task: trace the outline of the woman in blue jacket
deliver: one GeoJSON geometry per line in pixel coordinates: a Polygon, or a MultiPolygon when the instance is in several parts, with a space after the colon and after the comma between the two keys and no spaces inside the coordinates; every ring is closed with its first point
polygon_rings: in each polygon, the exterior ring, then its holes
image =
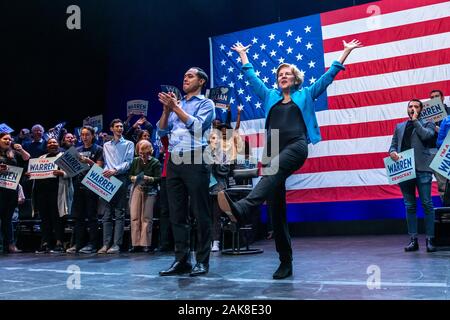
{"type": "Polygon", "coordinates": [[[303,82],[303,76],[295,65],[284,63],[277,68],[277,77],[278,89],[268,89],[255,73],[253,66],[249,62],[246,52],[251,45],[245,46],[239,43],[230,48],[239,54],[243,64],[242,69],[252,88],[256,94],[264,103],[266,122],[265,128],[267,133],[265,152],[262,160],[263,164],[263,177],[250,194],[245,198],[234,203],[224,190],[218,194],[219,207],[229,215],[232,221],[238,222],[251,212],[251,208],[260,205],[267,199],[268,213],[272,215],[276,249],[279,254],[280,265],[273,275],[273,279],[282,279],[292,275],[292,251],[286,216],[286,190],[285,185],[286,179],[303,165],[308,155],[308,142],[315,144],[321,140],[320,132],[314,109],[314,100],[320,96],[332,82],[339,71],[345,69],[343,63],[352,50],[361,46],[360,41],[354,40],[348,43],[343,41],[344,51],[338,60],[333,62],[328,71],[309,87],[301,87],[303,82]],[[271,148],[276,149],[276,142],[280,142],[278,150],[270,150],[271,148]]]}

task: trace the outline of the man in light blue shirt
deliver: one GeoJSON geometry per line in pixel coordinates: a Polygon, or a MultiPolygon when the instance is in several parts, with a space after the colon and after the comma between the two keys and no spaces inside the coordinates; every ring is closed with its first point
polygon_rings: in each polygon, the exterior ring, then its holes
{"type": "Polygon", "coordinates": [[[127,180],[127,174],[134,156],[134,144],[130,141],[123,139],[123,122],[119,119],[115,119],[111,122],[110,129],[114,135],[114,139],[105,143],[103,147],[103,154],[105,167],[103,173],[105,177],[109,178],[113,176],[122,181],[122,185],[109,203],[101,198],[102,205],[104,206],[103,225],[103,247],[97,252],[100,254],[108,253],[112,254],[119,253],[123,238],[126,200],[127,180]],[[113,238],[113,231],[114,223],[112,218],[114,213],[115,218],[114,239],[113,238]]]}
{"type": "Polygon", "coordinates": [[[163,112],[159,122],[157,123],[158,133],[160,137],[170,134],[169,141],[170,157],[167,166],[167,178],[166,182],[169,206],[169,212],[175,243],[175,260],[169,269],[160,272],[160,276],[166,276],[185,273],[195,276],[206,274],[209,270],[209,261],[211,238],[211,216],[209,206],[209,182],[210,174],[209,167],[202,158],[203,149],[207,146],[206,132],[210,127],[215,116],[214,103],[200,94],[208,79],[207,75],[201,68],[193,67],[184,74],[183,91],[187,94],[178,102],[174,93],[159,93],[158,97],[163,106],[163,112]],[[197,225],[197,239],[196,264],[193,269],[190,260],[189,231],[191,227],[189,223],[189,206],[195,217],[197,225]]]}

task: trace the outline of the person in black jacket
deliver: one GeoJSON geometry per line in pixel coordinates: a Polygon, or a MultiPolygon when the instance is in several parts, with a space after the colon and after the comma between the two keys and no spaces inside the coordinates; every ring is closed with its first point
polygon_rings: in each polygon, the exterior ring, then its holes
{"type": "MultiPolygon", "coordinates": [[[[3,251],[6,253],[17,253],[21,252],[14,243],[13,238],[13,234],[12,217],[18,201],[18,189],[13,190],[2,187],[0,187],[0,217],[1,231],[3,238],[3,251]]],[[[27,161],[31,156],[24,150],[20,144],[15,144],[12,148],[12,138],[10,134],[4,132],[0,134],[0,174],[8,172],[8,166],[18,166],[19,160],[27,161]]]]}

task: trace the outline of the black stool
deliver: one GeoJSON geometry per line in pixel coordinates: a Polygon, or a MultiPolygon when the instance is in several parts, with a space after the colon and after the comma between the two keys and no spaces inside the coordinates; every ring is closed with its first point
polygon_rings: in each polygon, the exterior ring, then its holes
{"type": "Polygon", "coordinates": [[[444,194],[443,199],[443,207],[435,208],[435,235],[434,242],[435,246],[450,246],[450,188],[449,181],[447,180],[444,194]]]}
{"type": "Polygon", "coordinates": [[[439,208],[435,208],[435,233],[434,244],[437,246],[450,246],[450,207],[441,207],[439,208]]]}
{"type": "MultiPolygon", "coordinates": [[[[231,232],[232,240],[232,247],[229,249],[222,249],[221,254],[237,255],[262,253],[264,249],[250,248],[248,238],[248,233],[253,230],[252,224],[243,224],[235,223],[228,219],[222,221],[222,227],[223,231],[222,238],[222,243],[225,244],[225,231],[231,232]],[[240,241],[241,232],[243,235],[244,244],[245,248],[241,250],[240,241]]],[[[236,182],[236,185],[231,186],[225,190],[232,200],[236,201],[245,197],[253,190],[252,178],[258,177],[258,168],[254,168],[250,169],[233,169],[233,177],[236,182]]]]}

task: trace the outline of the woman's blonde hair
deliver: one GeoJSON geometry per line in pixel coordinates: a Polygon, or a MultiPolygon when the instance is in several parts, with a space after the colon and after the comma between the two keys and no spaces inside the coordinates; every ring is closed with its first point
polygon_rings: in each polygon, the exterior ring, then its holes
{"type": "Polygon", "coordinates": [[[136,144],[135,151],[136,154],[139,154],[139,152],[142,147],[146,147],[150,148],[151,152],[152,155],[153,153],[153,147],[151,143],[147,140],[141,140],[136,144]]]}
{"type": "Polygon", "coordinates": [[[279,72],[281,69],[281,68],[286,67],[290,68],[295,78],[294,83],[295,87],[298,88],[301,86],[304,81],[304,76],[300,71],[295,65],[286,63],[283,63],[279,65],[276,72],[277,80],[278,82],[278,78],[279,72]]]}

